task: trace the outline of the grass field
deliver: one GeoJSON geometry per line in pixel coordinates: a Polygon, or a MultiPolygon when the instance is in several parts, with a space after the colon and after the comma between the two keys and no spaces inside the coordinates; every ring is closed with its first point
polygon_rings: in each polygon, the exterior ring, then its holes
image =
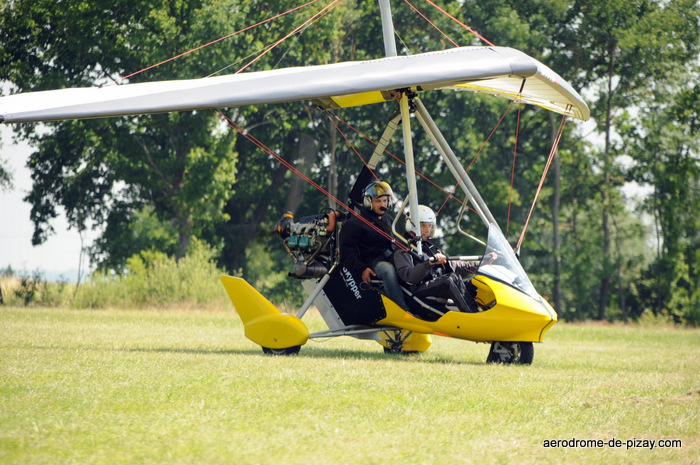
{"type": "MultiPolygon", "coordinates": [[[[323,464],[658,463],[681,464],[700,463],[700,331],[659,327],[557,324],[536,347],[532,366],[485,365],[488,345],[434,337],[430,351],[411,357],[386,355],[377,343],[346,338],[308,343],[297,357],[264,356],[260,348],[244,338],[242,325],[233,312],[78,310],[0,307],[0,463],[5,464],[190,464],[323,464]],[[548,440],[602,440],[604,447],[544,447],[548,440]],[[640,441],[627,450],[627,440],[655,440],[654,449],[640,441]]],[[[323,328],[318,316],[308,315],[311,330],[323,328]]]]}

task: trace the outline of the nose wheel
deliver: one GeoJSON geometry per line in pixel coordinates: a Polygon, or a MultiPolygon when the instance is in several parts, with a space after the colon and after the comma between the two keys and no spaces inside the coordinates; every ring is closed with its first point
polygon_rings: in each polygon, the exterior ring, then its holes
{"type": "Polygon", "coordinates": [[[299,353],[301,346],[294,346],[289,348],[275,349],[266,347],[262,347],[263,353],[271,355],[295,355],[299,353]]]}
{"type": "Polygon", "coordinates": [[[532,342],[493,342],[487,358],[487,363],[520,364],[531,364],[534,357],[534,348],[532,342]]]}

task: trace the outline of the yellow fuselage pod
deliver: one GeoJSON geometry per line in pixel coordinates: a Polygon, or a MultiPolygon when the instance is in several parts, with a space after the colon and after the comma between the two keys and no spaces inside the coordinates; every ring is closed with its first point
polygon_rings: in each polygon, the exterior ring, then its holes
{"type": "Polygon", "coordinates": [[[550,305],[542,299],[536,300],[510,286],[484,276],[476,276],[472,281],[478,288],[477,300],[486,300],[486,304],[496,301],[495,305],[487,311],[476,313],[448,312],[438,320],[434,322],[419,319],[404,311],[389,299],[382,297],[388,317],[376,323],[382,325],[394,325],[403,329],[426,334],[433,334],[481,342],[504,341],[533,342],[542,342],[545,333],[557,320],[556,314],[550,305]]]}
{"type": "Polygon", "coordinates": [[[232,302],[244,325],[246,337],[260,346],[273,349],[281,349],[293,347],[305,344],[309,337],[309,330],[300,319],[293,315],[281,312],[268,300],[243,279],[229,276],[222,276],[221,280],[232,302]]]}

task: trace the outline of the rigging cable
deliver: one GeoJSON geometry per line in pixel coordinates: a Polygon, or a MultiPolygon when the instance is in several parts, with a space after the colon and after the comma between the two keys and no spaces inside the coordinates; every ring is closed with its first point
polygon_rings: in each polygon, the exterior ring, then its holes
{"type": "Polygon", "coordinates": [[[567,116],[563,115],[554,141],[544,170],[541,177],[540,182],[538,187],[524,226],[519,239],[515,248],[518,252],[522,243],[539,195],[548,171],[552,161],[557,152],[559,143],[563,134],[567,116]]]}
{"type": "Polygon", "coordinates": [[[409,6],[424,19],[439,32],[449,41],[456,47],[460,46],[453,40],[443,31],[436,25],[424,14],[417,8],[407,0],[403,1],[409,6]]]}
{"type": "Polygon", "coordinates": [[[232,33],[192,49],[140,70],[123,77],[117,78],[114,82],[119,82],[151,69],[189,54],[229,38],[246,31],[266,23],[315,3],[320,0],[312,0],[304,4],[281,13],[232,33]]]}
{"type": "Polygon", "coordinates": [[[522,110],[522,106],[520,101],[518,111],[516,126],[514,146],[513,153],[513,159],[511,171],[511,179],[509,199],[508,208],[507,220],[506,225],[506,232],[510,231],[509,230],[512,202],[512,198],[514,185],[515,171],[517,152],[519,133],[519,129],[522,110]]]}
{"type": "Polygon", "coordinates": [[[374,177],[378,181],[380,181],[379,177],[376,174],[368,165],[364,158],[360,154],[354,145],[353,145],[345,134],[338,126],[331,116],[329,112],[326,112],[331,123],[342,136],[357,156],[362,162],[363,164],[374,177]]]}
{"type": "Polygon", "coordinates": [[[437,9],[454,21],[461,25],[465,29],[472,33],[485,43],[491,46],[496,46],[473,29],[457,19],[442,8],[437,5],[431,0],[425,0],[430,4],[437,9]]]}
{"type": "Polygon", "coordinates": [[[334,8],[338,6],[338,4],[343,2],[345,0],[334,0],[333,2],[325,7],[303,23],[288,34],[282,38],[277,41],[268,48],[254,59],[242,67],[237,71],[233,74],[238,74],[250,66],[261,58],[268,53],[278,45],[288,38],[293,35],[309,23],[318,19],[324,16],[330,12],[334,8]]]}
{"type": "Polygon", "coordinates": [[[311,179],[274,151],[268,147],[243,128],[241,127],[231,119],[219,111],[215,111],[226,124],[233,128],[240,134],[274,158],[288,169],[318,190],[353,215],[359,219],[371,228],[392,242],[391,243],[405,251],[408,251],[408,247],[403,244],[390,234],[356,212],[317,183],[311,179]]]}
{"type": "MultiPolygon", "coordinates": [[[[334,114],[330,112],[326,112],[331,122],[356,154],[371,174],[378,180],[379,179],[374,170],[370,168],[349,139],[333,120],[333,118],[341,122],[369,142],[377,146],[378,144],[356,128],[334,114]]],[[[414,173],[418,175],[440,190],[447,194],[445,202],[449,199],[452,198],[462,205],[464,205],[460,200],[426,176],[417,170],[414,169],[414,173]]],[[[406,162],[402,160],[384,148],[383,152],[389,155],[401,164],[405,166],[406,162]]],[[[402,209],[399,214],[403,215],[407,219],[410,217],[402,209]]],[[[473,208],[467,205],[473,212],[473,208]]]]}
{"type": "MultiPolygon", "coordinates": [[[[250,64],[266,54],[282,42],[291,36],[299,33],[299,36],[307,28],[330,12],[332,10],[328,10],[321,15],[316,15],[296,29],[286,37],[280,40],[279,42],[265,46],[261,49],[246,56],[210,74],[205,77],[212,77],[232,67],[253,56],[257,56],[254,60],[246,66],[250,65],[250,64]]],[[[285,57],[293,45],[291,45],[282,55],[272,69],[276,69],[279,64],[285,57]]],[[[233,74],[237,74],[245,68],[242,68],[233,74]]]]}
{"type": "MultiPolygon", "coordinates": [[[[453,186],[452,191],[455,192],[460,183],[467,174],[472,167],[483,150],[486,146],[493,135],[511,109],[514,103],[514,99],[509,105],[501,117],[472,160],[456,184],[453,186]]],[[[446,199],[440,208],[437,213],[443,208],[447,200],[446,199]]]]}
{"type": "MultiPolygon", "coordinates": [[[[460,205],[464,205],[460,199],[454,196],[452,192],[442,187],[418,170],[414,170],[415,173],[422,178],[447,195],[446,201],[451,198],[457,201],[460,205]]],[[[341,122],[349,128],[357,133],[357,134],[376,146],[379,144],[345,121],[334,114],[332,114],[333,118],[334,118],[341,122]]],[[[383,151],[400,163],[405,166],[405,161],[401,159],[386,149],[383,151]]],[[[346,137],[346,141],[352,146],[351,142],[346,137]]],[[[473,211],[474,211],[471,207],[467,207],[473,211]]]]}

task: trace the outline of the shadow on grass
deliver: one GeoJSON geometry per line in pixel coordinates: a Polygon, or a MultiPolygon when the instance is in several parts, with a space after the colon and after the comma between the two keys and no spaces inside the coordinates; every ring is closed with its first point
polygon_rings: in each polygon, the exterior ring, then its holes
{"type": "Polygon", "coordinates": [[[314,347],[305,350],[303,346],[299,354],[289,355],[282,355],[264,354],[261,348],[255,349],[209,350],[166,348],[154,348],[150,349],[144,348],[120,349],[132,352],[163,352],[196,354],[239,355],[258,356],[268,358],[293,358],[359,360],[393,361],[399,363],[420,363],[443,364],[476,365],[485,365],[485,362],[478,362],[471,360],[458,360],[433,356],[429,353],[403,354],[390,354],[384,353],[382,348],[378,351],[368,351],[351,349],[323,348],[314,347]]]}
{"type": "Polygon", "coordinates": [[[231,349],[200,349],[173,347],[100,347],[78,346],[37,346],[33,345],[25,349],[42,350],[104,352],[145,353],[164,353],[198,355],[234,355],[255,356],[269,358],[292,358],[361,360],[392,361],[398,363],[420,363],[443,364],[476,365],[486,365],[485,361],[481,362],[470,360],[457,360],[448,358],[432,356],[429,352],[425,353],[405,354],[385,354],[380,346],[378,351],[349,349],[311,347],[307,348],[303,347],[299,354],[289,355],[280,355],[264,354],[261,348],[231,349]]]}
{"type": "MultiPolygon", "coordinates": [[[[383,352],[383,348],[378,345],[378,350],[374,351],[370,350],[366,351],[362,350],[312,347],[307,350],[302,347],[300,354],[290,356],[293,357],[327,359],[348,359],[365,360],[390,361],[398,363],[419,363],[442,364],[477,365],[482,365],[486,363],[479,362],[471,360],[462,360],[449,358],[433,355],[428,351],[421,353],[411,353],[391,354],[383,352]]],[[[264,355],[271,357],[286,357],[283,355],[264,355]]]]}

